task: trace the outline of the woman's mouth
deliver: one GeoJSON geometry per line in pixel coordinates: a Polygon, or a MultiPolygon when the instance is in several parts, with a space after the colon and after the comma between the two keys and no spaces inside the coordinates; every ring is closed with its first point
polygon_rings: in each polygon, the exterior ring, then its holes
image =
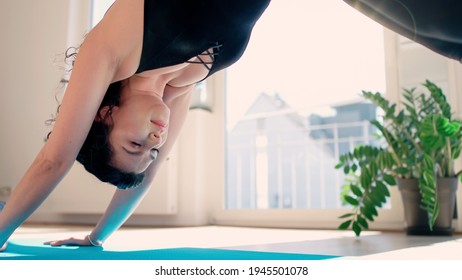
{"type": "Polygon", "coordinates": [[[157,126],[161,128],[166,129],[168,127],[168,123],[165,122],[161,120],[153,120],[150,122],[157,126]]]}

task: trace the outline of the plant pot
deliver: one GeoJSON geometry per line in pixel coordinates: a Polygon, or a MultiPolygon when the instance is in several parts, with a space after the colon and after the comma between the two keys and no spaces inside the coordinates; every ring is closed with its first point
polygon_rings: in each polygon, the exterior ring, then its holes
{"type": "Polygon", "coordinates": [[[428,225],[428,216],[426,212],[420,208],[421,200],[421,196],[417,179],[397,179],[398,187],[401,193],[404,209],[406,228],[406,233],[409,235],[453,235],[453,230],[452,223],[455,211],[456,194],[458,183],[458,179],[455,177],[451,178],[437,178],[437,190],[439,206],[439,213],[432,230],[431,231],[428,225]]]}

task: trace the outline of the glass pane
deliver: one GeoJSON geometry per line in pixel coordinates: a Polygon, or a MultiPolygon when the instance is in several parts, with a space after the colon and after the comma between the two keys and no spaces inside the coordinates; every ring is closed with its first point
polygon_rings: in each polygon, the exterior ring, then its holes
{"type": "Polygon", "coordinates": [[[359,95],[362,90],[385,92],[385,73],[383,28],[340,1],[273,0],[256,26],[245,54],[240,61],[227,70],[226,75],[227,178],[225,204],[228,209],[307,208],[338,208],[342,206],[339,197],[343,174],[334,168],[340,155],[360,143],[371,143],[373,131],[368,121],[376,116],[376,107],[365,102],[359,95]]]}

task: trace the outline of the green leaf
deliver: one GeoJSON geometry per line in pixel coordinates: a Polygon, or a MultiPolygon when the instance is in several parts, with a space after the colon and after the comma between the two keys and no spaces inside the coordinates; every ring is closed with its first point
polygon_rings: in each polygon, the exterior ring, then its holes
{"type": "Polygon", "coordinates": [[[423,163],[425,167],[430,168],[430,170],[432,170],[434,165],[434,162],[431,156],[427,154],[424,154],[423,159],[423,163]]]}
{"type": "Polygon", "coordinates": [[[430,186],[435,186],[435,180],[434,175],[433,173],[426,170],[424,170],[422,175],[425,183],[425,185],[430,186]]]}
{"type": "Polygon", "coordinates": [[[350,187],[352,192],[357,196],[360,197],[362,197],[363,194],[360,188],[356,185],[352,184],[350,187]]]}
{"type": "Polygon", "coordinates": [[[376,161],[379,169],[384,170],[385,168],[384,158],[383,153],[379,153],[376,158],[376,161]]]}
{"type": "Polygon", "coordinates": [[[357,164],[352,164],[351,169],[353,172],[356,172],[358,168],[357,164]]]}
{"type": "Polygon", "coordinates": [[[389,185],[396,185],[396,181],[394,177],[388,174],[383,174],[383,178],[385,182],[389,185]]]}
{"type": "Polygon", "coordinates": [[[360,224],[364,229],[368,229],[369,228],[368,224],[366,220],[360,216],[357,216],[357,220],[358,224],[360,224]]]}
{"type": "Polygon", "coordinates": [[[371,184],[372,178],[368,169],[369,168],[363,167],[365,168],[361,168],[361,172],[360,177],[361,186],[365,189],[369,188],[370,184],[371,184]]]}
{"type": "Polygon", "coordinates": [[[350,169],[349,165],[345,165],[344,168],[344,174],[349,174],[350,169]]]}
{"type": "Polygon", "coordinates": [[[390,168],[395,165],[395,161],[392,154],[391,153],[387,153],[386,155],[387,167],[390,168]]]}
{"type": "Polygon", "coordinates": [[[401,175],[405,175],[409,173],[409,169],[404,167],[397,167],[399,168],[395,168],[394,171],[396,173],[401,175]]]}
{"type": "Polygon", "coordinates": [[[353,220],[349,220],[347,221],[346,221],[339,225],[338,229],[340,230],[344,230],[348,229],[352,221],[353,220]]]}
{"type": "Polygon", "coordinates": [[[359,158],[363,157],[362,156],[360,152],[360,147],[356,147],[353,151],[353,153],[354,157],[359,159],[359,158]]]}
{"type": "Polygon", "coordinates": [[[356,199],[348,195],[347,194],[344,198],[346,202],[350,204],[351,205],[355,206],[359,205],[359,201],[356,199]]]}
{"type": "Polygon", "coordinates": [[[372,203],[374,205],[378,207],[381,207],[382,205],[382,201],[381,197],[378,196],[377,192],[371,192],[370,196],[368,197],[369,199],[372,203]]]}
{"type": "Polygon", "coordinates": [[[346,214],[345,214],[339,217],[339,219],[341,219],[353,216],[355,215],[352,213],[348,213],[346,214]]]}
{"type": "Polygon", "coordinates": [[[382,193],[387,197],[391,196],[390,195],[390,193],[387,186],[383,183],[381,181],[377,181],[376,184],[377,188],[379,188],[382,193]]]}
{"type": "Polygon", "coordinates": [[[377,211],[374,203],[372,202],[370,198],[369,199],[365,199],[364,201],[364,205],[365,207],[368,211],[370,213],[375,216],[378,216],[378,212],[377,211]]]}
{"type": "Polygon", "coordinates": [[[352,229],[356,235],[356,236],[360,236],[362,230],[358,223],[357,222],[353,222],[352,229]]]}
{"type": "Polygon", "coordinates": [[[370,221],[374,221],[374,219],[372,213],[368,210],[369,209],[365,207],[361,207],[360,210],[360,211],[363,215],[365,217],[370,221]]]}
{"type": "Polygon", "coordinates": [[[371,163],[370,161],[369,171],[369,175],[370,173],[371,178],[375,178],[376,177],[378,172],[378,168],[375,162],[376,161],[372,161],[371,163]]]}

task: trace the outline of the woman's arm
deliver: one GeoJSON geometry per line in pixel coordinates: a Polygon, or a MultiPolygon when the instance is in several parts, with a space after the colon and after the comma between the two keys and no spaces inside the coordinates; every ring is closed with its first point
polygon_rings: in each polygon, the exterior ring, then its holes
{"type": "MultiPolygon", "coordinates": [[[[158,158],[148,168],[144,182],[137,188],[123,190],[117,189],[105,213],[91,233],[90,236],[93,242],[103,242],[127,220],[139,204],[151,186],[153,180],[161,165],[167,158],[171,150],[179,135],[189,110],[191,94],[194,87],[191,86],[186,88],[184,93],[172,99],[167,99],[166,103],[170,110],[170,122],[168,138],[165,143],[161,148],[158,158]]],[[[67,245],[91,245],[87,237],[80,239],[72,238],[49,242],[46,243],[54,246],[67,245]]]]}
{"type": "Polygon", "coordinates": [[[60,109],[52,134],[15,188],[0,216],[0,244],[3,244],[14,231],[18,227],[31,215],[52,191],[72,166],[79,150],[90,128],[106,89],[113,77],[115,67],[113,59],[100,43],[94,42],[94,36],[89,36],[82,46],[60,109]]]}
{"type": "Polygon", "coordinates": [[[79,51],[68,86],[65,93],[55,125],[49,139],[40,151],[15,188],[6,206],[0,214],[0,248],[4,244],[11,234],[33,213],[52,191],[72,166],[89,130],[109,84],[115,80],[124,78],[124,75],[129,75],[131,65],[135,65],[136,55],[141,41],[139,32],[133,32],[139,27],[139,22],[126,20],[131,16],[142,14],[142,10],[130,1],[121,0],[117,6],[125,5],[125,13],[119,8],[115,9],[100,25],[96,27],[88,34],[79,51]]]}

